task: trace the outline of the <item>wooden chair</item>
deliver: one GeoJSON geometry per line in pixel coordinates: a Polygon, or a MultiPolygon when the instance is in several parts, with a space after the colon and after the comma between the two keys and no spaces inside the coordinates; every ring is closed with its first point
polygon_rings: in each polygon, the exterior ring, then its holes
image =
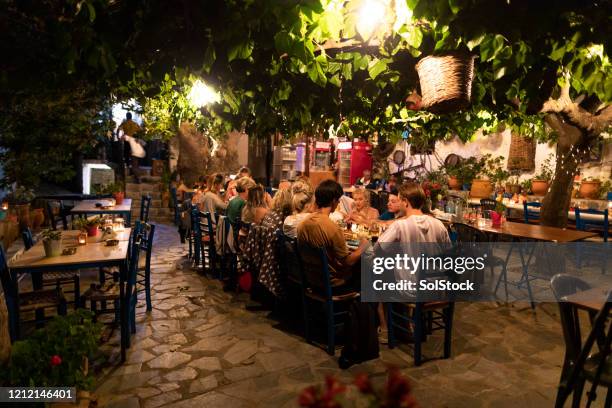
{"type": "Polygon", "coordinates": [[[199,266],[201,257],[201,249],[202,237],[200,227],[200,212],[196,205],[192,205],[190,212],[190,218],[191,224],[190,229],[187,233],[187,238],[189,246],[189,251],[188,256],[193,262],[195,267],[199,266]]]}
{"type": "Polygon", "coordinates": [[[540,210],[531,210],[531,208],[536,208],[541,209],[541,203],[537,202],[526,202],[526,200],[523,204],[524,210],[524,221],[526,224],[535,223],[539,223],[540,217],[540,210]]]}
{"type": "MultiPolygon", "coordinates": [[[[72,293],[74,297],[73,303],[75,310],[80,305],[80,271],[49,271],[42,274],[42,287],[54,287],[58,288],[62,287],[63,293],[72,293]],[[67,285],[72,285],[71,289],[66,288],[67,285]]],[[[27,228],[22,231],[22,237],[25,249],[28,250],[34,246],[34,241],[31,229],[27,228]]]]}
{"type": "Polygon", "coordinates": [[[151,294],[151,260],[153,244],[155,229],[155,225],[144,223],[141,227],[144,232],[142,235],[142,239],[140,243],[140,250],[144,252],[145,256],[145,261],[143,266],[139,266],[137,274],[137,279],[136,283],[142,288],[144,288],[145,293],[146,307],[147,312],[152,311],[151,294]]]}
{"type": "Polygon", "coordinates": [[[201,253],[202,267],[204,272],[209,272],[214,276],[217,270],[216,268],[217,256],[215,242],[215,235],[214,226],[212,222],[212,215],[208,212],[204,212],[198,211],[198,227],[196,230],[196,234],[198,234],[198,242],[201,253]]]}
{"type": "Polygon", "coordinates": [[[50,226],[53,230],[57,230],[57,225],[58,221],[61,222],[62,228],[67,231],[68,227],[68,215],[70,215],[70,209],[65,206],[63,200],[47,200],[46,203],[46,207],[47,219],[49,222],[50,226]]]}
{"type": "Polygon", "coordinates": [[[480,200],[481,211],[494,211],[496,207],[497,203],[494,199],[484,198],[480,200]]]}
{"type": "MultiPolygon", "coordinates": [[[[335,354],[335,349],[336,329],[342,327],[348,315],[348,311],[341,308],[342,304],[359,298],[359,293],[346,288],[344,280],[332,279],[328,262],[327,255],[324,248],[317,248],[304,244],[298,244],[298,252],[303,270],[305,285],[305,296],[307,300],[305,310],[305,324],[309,325],[313,315],[310,310],[309,301],[318,303],[322,305],[325,311],[327,335],[327,352],[330,356],[335,354]]],[[[310,336],[310,331],[307,327],[306,332],[310,336]]],[[[306,341],[311,342],[308,336],[306,341]]]]}
{"type": "MultiPolygon", "coordinates": [[[[566,349],[563,368],[560,380],[555,404],[555,408],[562,408],[569,397],[573,392],[572,407],[580,407],[585,384],[588,380],[592,385],[588,397],[587,408],[596,398],[595,390],[601,385],[607,388],[607,396],[603,406],[608,407],[612,406],[612,359],[610,353],[612,341],[612,325],[608,323],[612,306],[612,294],[608,294],[608,298],[603,307],[592,319],[592,328],[583,346],[582,343],[577,307],[569,302],[559,302],[561,322],[566,349]],[[593,348],[596,343],[600,351],[594,353],[593,348]],[[607,334],[604,332],[609,325],[607,334]]],[[[555,286],[567,286],[565,281],[558,285],[554,282],[556,275],[551,283],[556,296],[555,286]]]]}
{"type": "Polygon", "coordinates": [[[589,209],[585,209],[575,208],[575,213],[576,229],[584,231],[597,231],[602,233],[603,238],[604,242],[608,242],[609,228],[609,213],[608,209],[603,210],[589,209]],[[602,221],[595,220],[591,220],[587,219],[582,216],[583,214],[600,215],[604,217],[602,221]]]}
{"type": "Polygon", "coordinates": [[[141,223],[146,223],[148,222],[150,209],[152,198],[150,195],[143,195],[141,199],[140,217],[139,219],[141,223]]]}
{"type": "Polygon", "coordinates": [[[28,323],[35,322],[37,326],[42,325],[46,319],[44,316],[44,309],[55,308],[58,315],[66,315],[67,312],[66,301],[62,292],[61,288],[47,289],[25,292],[20,292],[17,278],[13,275],[8,267],[5,253],[0,245],[0,279],[7,307],[9,322],[9,333],[12,343],[20,338],[21,331],[20,329],[21,323],[28,323]],[[21,313],[35,312],[36,317],[34,321],[21,321],[21,313]]]}
{"type": "Polygon", "coordinates": [[[136,329],[135,320],[135,313],[137,302],[137,282],[139,263],[139,256],[142,248],[143,232],[143,224],[137,221],[130,237],[126,272],[128,273],[123,284],[120,280],[118,271],[114,273],[115,277],[112,281],[103,283],[91,284],[91,286],[83,295],[81,299],[82,306],[86,308],[86,302],[89,301],[91,310],[97,318],[100,314],[114,314],[114,319],[113,324],[119,323],[121,327],[121,334],[125,333],[126,337],[122,337],[121,342],[121,347],[122,361],[125,361],[126,350],[129,346],[129,333],[135,333],[136,329]],[[120,305],[122,295],[127,309],[122,317],[120,305]],[[108,301],[113,303],[113,309],[108,309],[104,306],[108,301]],[[103,305],[101,309],[97,309],[98,301],[103,305]]]}
{"type": "Polygon", "coordinates": [[[295,286],[299,291],[301,300],[302,318],[304,326],[304,338],[310,340],[309,319],[307,308],[306,292],[307,284],[301,261],[299,256],[297,238],[290,237],[286,235],[280,229],[276,231],[278,251],[279,254],[283,253],[284,262],[279,262],[280,271],[289,286],[295,286]]]}

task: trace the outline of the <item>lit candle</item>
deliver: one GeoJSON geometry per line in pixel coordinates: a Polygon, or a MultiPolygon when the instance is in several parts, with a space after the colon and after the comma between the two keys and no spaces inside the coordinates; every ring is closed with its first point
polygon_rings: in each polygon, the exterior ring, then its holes
{"type": "Polygon", "coordinates": [[[9,205],[7,201],[3,201],[2,204],[1,209],[4,211],[8,211],[9,205]]]}
{"type": "Polygon", "coordinates": [[[88,238],[87,232],[80,232],[78,236],[78,244],[81,245],[86,245],[87,243],[87,236],[88,238]]]}

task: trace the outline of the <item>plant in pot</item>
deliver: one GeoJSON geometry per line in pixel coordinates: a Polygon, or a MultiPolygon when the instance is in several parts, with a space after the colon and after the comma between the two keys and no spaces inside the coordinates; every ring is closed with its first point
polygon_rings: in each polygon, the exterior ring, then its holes
{"type": "Polygon", "coordinates": [[[475,158],[473,168],[474,176],[470,190],[470,196],[476,198],[485,198],[490,197],[493,191],[493,187],[494,183],[493,179],[497,177],[502,177],[501,163],[503,162],[503,157],[493,158],[488,154],[477,159],[475,158]],[[500,173],[497,173],[498,169],[500,173]]]}
{"type": "Polygon", "coordinates": [[[122,204],[125,197],[124,188],[123,189],[123,184],[119,182],[115,182],[117,183],[112,183],[107,186],[107,193],[112,195],[117,205],[121,205],[122,204]]]}
{"type": "Polygon", "coordinates": [[[62,240],[61,231],[56,231],[49,229],[45,229],[42,234],[43,244],[46,257],[53,257],[61,255],[62,240]]]}
{"type": "Polygon", "coordinates": [[[601,184],[599,191],[599,198],[603,200],[608,200],[608,193],[612,191],[612,181],[609,179],[607,180],[601,184]]]}
{"type": "Polygon", "coordinates": [[[496,199],[496,204],[495,209],[491,212],[491,216],[492,226],[495,227],[501,227],[503,216],[506,210],[506,206],[503,204],[502,200],[498,199],[497,201],[496,199]]]}
{"type": "Polygon", "coordinates": [[[529,179],[522,181],[520,184],[521,189],[521,193],[526,195],[530,193],[532,188],[532,180],[530,179],[529,179]]]}
{"type": "Polygon", "coordinates": [[[553,154],[551,153],[543,162],[540,168],[540,172],[536,175],[532,181],[531,190],[534,195],[539,196],[543,196],[547,193],[553,174],[552,162],[553,154]]]}
{"type": "Polygon", "coordinates": [[[602,182],[597,178],[588,177],[581,181],[579,191],[580,198],[594,199],[598,198],[602,182]]]}
{"type": "Polygon", "coordinates": [[[520,193],[521,189],[521,183],[519,179],[519,173],[515,171],[511,171],[509,176],[505,187],[506,187],[506,192],[507,192],[513,195],[518,194],[520,193]]]}
{"type": "Polygon", "coordinates": [[[443,201],[448,191],[448,187],[445,182],[446,182],[445,172],[442,170],[428,171],[420,181],[420,183],[429,201],[429,208],[432,209],[443,207],[443,201]]]}
{"type": "Polygon", "coordinates": [[[83,230],[81,231],[86,231],[88,236],[91,237],[97,236],[99,228],[101,221],[99,217],[94,217],[90,218],[82,218],[76,219],[73,223],[73,228],[83,230]]]}

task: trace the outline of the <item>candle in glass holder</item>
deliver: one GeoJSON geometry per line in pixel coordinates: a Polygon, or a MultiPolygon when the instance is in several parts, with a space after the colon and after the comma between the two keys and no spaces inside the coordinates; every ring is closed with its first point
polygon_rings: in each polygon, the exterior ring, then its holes
{"type": "Polygon", "coordinates": [[[1,207],[2,211],[8,211],[9,206],[7,201],[3,201],[5,202],[2,202],[1,207]]]}
{"type": "Polygon", "coordinates": [[[78,233],[77,241],[79,245],[86,245],[87,243],[87,236],[88,238],[87,232],[83,232],[85,231],[78,233]]]}
{"type": "Polygon", "coordinates": [[[122,218],[116,218],[114,221],[113,225],[113,229],[116,231],[123,231],[125,226],[124,219],[122,218]]]}

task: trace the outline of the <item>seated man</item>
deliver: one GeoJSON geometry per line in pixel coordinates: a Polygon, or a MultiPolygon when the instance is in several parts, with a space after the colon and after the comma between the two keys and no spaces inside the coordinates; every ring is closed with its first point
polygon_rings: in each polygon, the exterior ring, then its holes
{"type": "Polygon", "coordinates": [[[343,232],[338,225],[328,217],[336,208],[343,193],[342,187],[336,182],[332,180],[325,180],[319,184],[315,192],[315,211],[301,222],[297,229],[298,243],[326,249],[332,278],[350,278],[352,274],[351,266],[360,266],[360,256],[367,246],[369,241],[362,237],[358,248],[351,253],[347,247],[343,232]]]}
{"type": "Polygon", "coordinates": [[[387,205],[387,211],[380,215],[379,220],[384,222],[380,224],[389,224],[394,221],[405,216],[406,208],[404,203],[399,197],[398,192],[395,188],[389,195],[387,205]]]}

